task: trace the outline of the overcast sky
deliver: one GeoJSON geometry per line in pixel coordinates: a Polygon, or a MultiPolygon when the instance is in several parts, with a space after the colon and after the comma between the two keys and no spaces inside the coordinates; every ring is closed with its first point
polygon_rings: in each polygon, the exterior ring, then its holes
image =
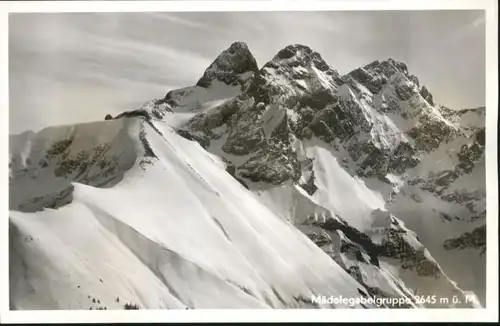
{"type": "Polygon", "coordinates": [[[138,107],[150,99],[162,97],[171,89],[193,85],[219,53],[235,41],[245,41],[261,66],[286,45],[298,43],[308,45],[322,55],[329,65],[343,73],[376,60],[391,58],[405,62],[409,68],[432,93],[437,102],[457,109],[485,105],[485,34],[484,11],[373,11],[369,12],[260,12],[184,13],[22,14],[11,14],[9,18],[10,133],[18,133],[28,129],[38,130],[46,126],[103,119],[106,113],[113,114],[138,107]]]}

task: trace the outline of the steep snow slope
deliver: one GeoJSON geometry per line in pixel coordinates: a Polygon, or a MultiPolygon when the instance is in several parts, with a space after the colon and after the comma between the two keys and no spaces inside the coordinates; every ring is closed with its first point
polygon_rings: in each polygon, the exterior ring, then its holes
{"type": "MultiPolygon", "coordinates": [[[[64,151],[70,158],[76,151],[92,151],[95,140],[86,133],[115,135],[106,139],[110,151],[126,150],[136,156],[133,166],[119,168],[123,179],[112,187],[85,185],[68,176],[74,188],[71,202],[57,209],[46,208],[36,212],[21,212],[13,207],[10,213],[10,239],[11,307],[17,309],[120,309],[126,301],[142,308],[228,308],[330,307],[311,303],[311,295],[358,297],[363,287],[350,276],[302,233],[278,217],[228,174],[220,163],[196,143],[180,137],[165,123],[155,122],[154,129],[140,117],[66,127],[53,127],[23,139],[16,138],[16,146],[23,147],[26,157],[35,161],[47,151],[40,146],[32,150],[32,144],[60,141],[73,134],[75,141],[64,151]]],[[[49,175],[61,162],[55,159],[48,164],[44,184],[51,185],[49,175]]],[[[12,192],[14,202],[24,202],[23,192],[12,192]]],[[[19,180],[13,178],[11,187],[19,180]]],[[[88,166],[86,171],[92,171],[93,166],[88,166]]]]}
{"type": "Polygon", "coordinates": [[[377,209],[384,209],[385,202],[381,195],[370,190],[360,178],[350,175],[339,163],[332,149],[320,140],[315,139],[306,142],[307,153],[309,157],[314,157],[314,167],[315,183],[319,189],[312,195],[322,206],[333,211],[359,230],[363,232],[372,227],[372,219],[371,212],[377,209]]]}

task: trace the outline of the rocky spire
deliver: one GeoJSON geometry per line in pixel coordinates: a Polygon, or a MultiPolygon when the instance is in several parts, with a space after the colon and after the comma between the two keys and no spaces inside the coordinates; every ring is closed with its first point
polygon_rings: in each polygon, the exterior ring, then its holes
{"type": "Polygon", "coordinates": [[[214,79],[229,85],[235,85],[240,84],[246,80],[249,76],[258,71],[257,62],[245,42],[233,42],[231,46],[220,54],[206,70],[196,85],[203,87],[209,87],[214,79]]]}
{"type": "Polygon", "coordinates": [[[293,66],[300,65],[305,67],[312,65],[317,69],[324,72],[331,72],[332,75],[338,75],[338,73],[329,66],[324,60],[319,53],[315,51],[309,47],[301,44],[292,44],[294,45],[289,45],[284,48],[277,53],[268,65],[278,64],[282,62],[287,62],[293,66]]]}

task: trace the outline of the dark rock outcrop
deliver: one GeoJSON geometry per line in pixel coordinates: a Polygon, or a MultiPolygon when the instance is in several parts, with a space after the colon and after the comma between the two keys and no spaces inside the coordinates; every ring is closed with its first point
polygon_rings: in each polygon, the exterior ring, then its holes
{"type": "Polygon", "coordinates": [[[254,73],[258,71],[257,62],[245,43],[241,42],[234,42],[228,49],[221,53],[211,65],[207,69],[203,75],[196,84],[196,86],[205,87],[209,87],[214,79],[229,85],[236,85],[244,83],[246,80],[241,78],[244,73],[254,73]]]}
{"type": "Polygon", "coordinates": [[[463,250],[468,249],[479,250],[481,255],[484,255],[486,251],[486,225],[482,225],[474,229],[470,232],[467,232],[455,238],[448,239],[444,242],[443,247],[447,250],[463,250]]]}

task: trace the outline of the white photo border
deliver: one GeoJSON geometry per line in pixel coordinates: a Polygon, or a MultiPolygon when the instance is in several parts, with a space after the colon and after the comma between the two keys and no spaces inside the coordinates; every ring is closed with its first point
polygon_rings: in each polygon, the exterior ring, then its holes
{"type": "Polygon", "coordinates": [[[498,180],[497,147],[498,97],[498,5],[495,0],[477,0],[363,1],[290,1],[274,0],[276,1],[20,1],[0,2],[0,128],[2,135],[0,142],[0,156],[3,166],[7,166],[8,154],[9,106],[8,21],[9,13],[76,12],[131,12],[188,11],[294,11],[357,10],[361,11],[384,10],[486,10],[486,111],[487,229],[487,306],[483,309],[384,309],[364,310],[360,313],[355,313],[349,309],[329,310],[245,310],[240,309],[210,310],[162,310],[96,311],[74,310],[44,311],[9,311],[8,246],[8,191],[7,173],[0,174],[0,204],[3,211],[0,229],[0,260],[0,322],[5,323],[61,323],[84,322],[202,322],[216,321],[227,322],[325,322],[340,321],[344,322],[381,321],[401,322],[406,321],[464,322],[469,321],[498,321],[498,180]]]}

